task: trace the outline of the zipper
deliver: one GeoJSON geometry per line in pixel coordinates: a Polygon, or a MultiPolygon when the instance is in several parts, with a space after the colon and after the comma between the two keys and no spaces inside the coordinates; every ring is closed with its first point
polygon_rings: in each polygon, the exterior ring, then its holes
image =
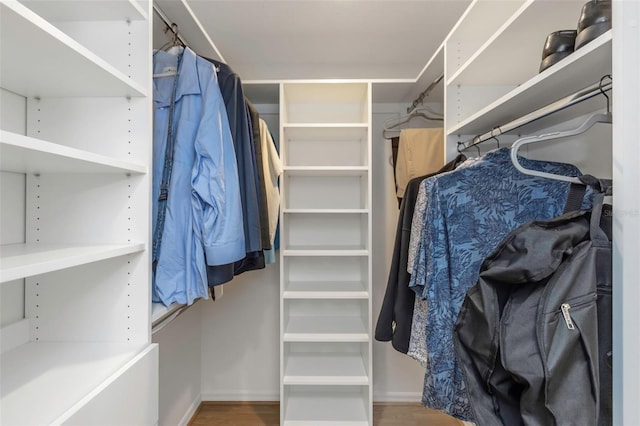
{"type": "Polygon", "coordinates": [[[561,309],[567,328],[570,330],[574,330],[575,328],[573,321],[570,315],[569,311],[571,307],[568,303],[564,303],[561,305],[561,309]]]}

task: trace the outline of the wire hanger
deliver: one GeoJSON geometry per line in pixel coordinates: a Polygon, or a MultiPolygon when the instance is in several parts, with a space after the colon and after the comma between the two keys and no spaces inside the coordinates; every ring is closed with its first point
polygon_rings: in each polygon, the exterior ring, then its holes
{"type": "Polygon", "coordinates": [[[610,101],[602,87],[602,81],[606,78],[612,79],[610,74],[601,78],[600,83],[600,91],[605,96],[607,103],[607,108],[606,113],[593,113],[578,127],[572,130],[555,132],[534,136],[523,137],[514,142],[511,148],[511,159],[515,167],[521,172],[528,175],[543,177],[558,180],[579,184],[583,184],[579,178],[553,174],[524,168],[519,161],[517,156],[519,148],[524,145],[582,134],[588,130],[596,123],[612,123],[612,115],[610,111],[610,101]]]}
{"type": "MultiPolygon", "coordinates": [[[[172,34],[171,40],[161,47],[158,51],[169,51],[173,48],[178,46],[185,47],[179,36],[178,25],[172,22],[171,26],[167,25],[164,31],[165,35],[170,31],[172,34]]],[[[165,77],[176,76],[178,73],[177,66],[175,67],[170,67],[166,69],[162,72],[153,74],[153,78],[165,77]]]]}
{"type": "Polygon", "coordinates": [[[397,129],[397,127],[410,121],[415,118],[421,118],[432,121],[443,121],[443,118],[435,115],[430,115],[431,111],[425,108],[421,109],[417,109],[410,113],[399,117],[395,117],[388,120],[384,123],[383,133],[383,137],[388,139],[390,137],[387,132],[395,131],[399,131],[402,129],[397,129]],[[397,119],[398,121],[394,123],[397,119]]]}

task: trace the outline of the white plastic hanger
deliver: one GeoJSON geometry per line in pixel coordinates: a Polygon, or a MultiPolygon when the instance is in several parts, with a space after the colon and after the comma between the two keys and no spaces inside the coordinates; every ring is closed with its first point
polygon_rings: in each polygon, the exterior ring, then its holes
{"type": "Polygon", "coordinates": [[[511,158],[514,166],[521,172],[528,175],[543,177],[553,179],[579,184],[583,183],[578,178],[560,175],[527,169],[520,164],[517,156],[519,148],[523,145],[572,136],[584,133],[597,123],[612,123],[612,114],[609,112],[605,113],[595,113],[589,116],[579,127],[572,130],[555,132],[534,136],[530,136],[519,139],[511,146],[511,158]]]}

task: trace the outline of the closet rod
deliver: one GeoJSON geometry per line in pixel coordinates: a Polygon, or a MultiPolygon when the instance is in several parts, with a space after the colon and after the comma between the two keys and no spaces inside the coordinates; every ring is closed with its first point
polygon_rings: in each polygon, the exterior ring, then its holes
{"type": "Polygon", "coordinates": [[[179,32],[175,32],[171,24],[173,24],[167,16],[157,4],[153,1],[153,9],[158,15],[165,24],[167,28],[167,30],[172,32],[177,39],[181,42],[183,46],[188,46],[187,43],[179,32]]]}
{"type": "Polygon", "coordinates": [[[433,89],[438,83],[443,80],[445,74],[441,74],[414,100],[411,106],[407,108],[407,114],[409,114],[416,109],[418,105],[422,104],[424,99],[433,89]]]}
{"type": "Polygon", "coordinates": [[[600,95],[612,89],[612,80],[606,83],[597,82],[577,92],[519,118],[511,121],[503,125],[495,127],[491,130],[481,135],[476,136],[468,141],[458,143],[458,149],[461,151],[505,133],[512,131],[528,124],[587,100],[595,96],[600,95]]]}

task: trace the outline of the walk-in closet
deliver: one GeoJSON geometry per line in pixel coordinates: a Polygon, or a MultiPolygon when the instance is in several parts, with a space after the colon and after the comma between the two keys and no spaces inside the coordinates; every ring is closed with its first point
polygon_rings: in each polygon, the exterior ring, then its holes
{"type": "Polygon", "coordinates": [[[640,241],[640,143],[640,4],[634,0],[355,0],[351,1],[55,0],[0,0],[0,425],[239,425],[264,426],[563,425],[640,425],[637,305],[640,241]]]}

